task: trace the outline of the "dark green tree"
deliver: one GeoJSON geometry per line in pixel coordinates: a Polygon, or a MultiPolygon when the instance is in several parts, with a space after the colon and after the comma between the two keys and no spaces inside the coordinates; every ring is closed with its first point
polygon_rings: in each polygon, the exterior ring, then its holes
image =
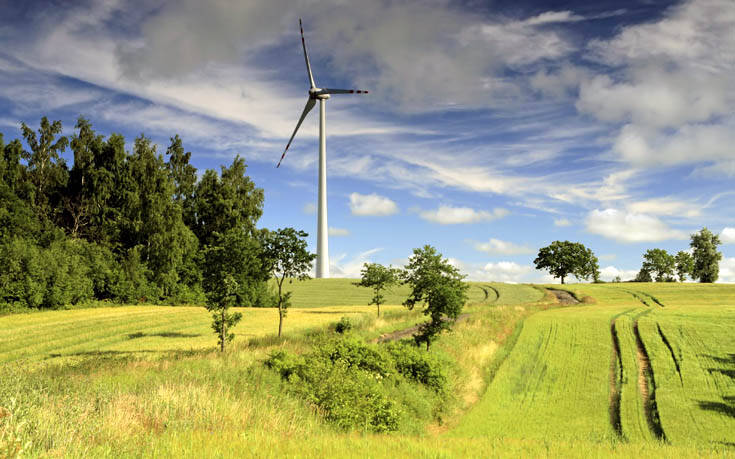
{"type": "Polygon", "coordinates": [[[40,216],[52,220],[57,216],[63,188],[68,180],[68,171],[65,161],[60,155],[68,145],[68,139],[62,136],[57,139],[57,135],[62,132],[62,125],[60,121],[55,121],[51,124],[45,116],[41,120],[38,135],[24,123],[21,124],[22,134],[31,151],[23,151],[23,157],[26,161],[30,180],[34,187],[33,203],[40,216]]]}
{"type": "Polygon", "coordinates": [[[246,174],[246,166],[244,160],[238,156],[229,168],[222,166],[221,177],[213,170],[206,170],[196,188],[194,194],[194,206],[195,222],[193,222],[193,230],[202,246],[211,245],[213,234],[218,233],[223,234],[232,229],[239,228],[254,236],[257,234],[256,222],[261,217],[264,197],[263,190],[257,187],[246,174]]]}
{"type": "Polygon", "coordinates": [[[643,264],[642,269],[650,273],[656,282],[660,282],[667,281],[673,278],[674,272],[676,265],[676,259],[665,250],[656,248],[647,250],[643,257],[643,264]]]}
{"type": "Polygon", "coordinates": [[[141,136],[135,140],[133,155],[129,159],[129,174],[137,193],[128,195],[124,233],[129,236],[128,247],[140,246],[142,260],[151,271],[153,277],[151,280],[161,288],[164,297],[174,296],[180,279],[180,273],[185,261],[193,257],[197,249],[197,240],[189,228],[183,223],[181,209],[173,199],[175,187],[161,155],[156,154],[155,147],[148,138],[141,136]]]}
{"type": "Polygon", "coordinates": [[[687,276],[691,274],[693,270],[694,266],[694,261],[690,253],[684,251],[680,251],[675,255],[676,271],[680,282],[684,282],[687,276]]]}
{"type": "Polygon", "coordinates": [[[641,268],[637,274],[633,281],[636,282],[652,282],[653,280],[652,276],[650,271],[644,268],[641,268]]]}
{"type": "Polygon", "coordinates": [[[596,280],[599,278],[599,269],[598,262],[592,251],[580,243],[567,241],[554,241],[548,246],[540,249],[537,257],[534,261],[535,267],[540,270],[545,269],[549,271],[552,276],[560,278],[563,285],[565,282],[565,278],[572,273],[577,279],[588,279],[591,277],[596,280]]]}
{"type": "Polygon", "coordinates": [[[372,288],[374,295],[369,304],[375,304],[377,307],[377,315],[380,316],[380,304],[384,303],[383,291],[389,289],[398,282],[398,270],[391,267],[386,267],[377,263],[365,263],[361,271],[361,281],[354,284],[363,287],[372,288]]]}
{"type": "Polygon", "coordinates": [[[283,283],[287,279],[291,282],[295,279],[304,280],[309,278],[308,274],[316,255],[307,251],[307,243],[305,239],[309,235],[305,232],[289,227],[271,231],[267,231],[262,234],[262,257],[265,270],[273,276],[278,287],[278,309],[279,315],[278,336],[281,337],[283,321],[287,314],[287,310],[290,305],[291,292],[283,292],[283,283]]]}
{"type": "Polygon", "coordinates": [[[6,145],[2,146],[2,138],[0,135],[0,241],[14,237],[26,238],[34,241],[38,240],[41,227],[38,214],[34,211],[31,202],[35,187],[29,181],[27,171],[21,160],[23,149],[22,144],[17,139],[6,145]]]}
{"type": "Polygon", "coordinates": [[[89,121],[80,116],[75,127],[79,130],[72,138],[70,143],[74,156],[74,163],[69,175],[69,179],[64,200],[65,219],[64,223],[70,235],[75,238],[85,233],[91,222],[93,212],[98,211],[101,203],[96,191],[96,185],[98,172],[95,162],[100,155],[104,144],[104,137],[96,134],[89,121]]]}
{"type": "Polygon", "coordinates": [[[191,156],[191,152],[185,152],[182,141],[178,135],[170,139],[171,143],[167,150],[168,161],[166,165],[168,169],[175,186],[173,198],[181,207],[183,219],[187,226],[193,227],[195,221],[194,194],[197,176],[196,177],[197,169],[189,163],[191,156]]]}
{"type": "Polygon", "coordinates": [[[693,266],[691,273],[693,279],[697,279],[702,283],[712,283],[717,281],[719,274],[719,262],[722,257],[722,253],[717,250],[717,246],[721,244],[719,237],[704,227],[697,233],[691,235],[690,247],[692,248],[693,266]]]}
{"type": "Polygon", "coordinates": [[[238,293],[242,288],[238,279],[242,278],[242,273],[249,273],[253,271],[253,265],[259,265],[260,247],[256,240],[239,230],[233,230],[222,235],[214,234],[213,243],[204,249],[203,266],[203,286],[206,297],[206,306],[208,311],[212,312],[213,322],[212,327],[218,337],[218,342],[221,351],[225,351],[225,345],[234,338],[233,327],[242,319],[242,313],[230,313],[229,308],[238,304],[238,293]]]}
{"type": "Polygon", "coordinates": [[[419,326],[418,332],[414,337],[417,344],[425,343],[428,352],[431,343],[437,338],[442,331],[449,330],[459,316],[467,298],[467,292],[468,285],[463,282],[464,276],[430,245],[426,245],[422,248],[413,249],[413,254],[401,275],[402,281],[410,286],[412,290],[408,298],[403,304],[411,311],[417,304],[423,303],[425,307],[423,313],[429,316],[431,320],[419,326]]]}

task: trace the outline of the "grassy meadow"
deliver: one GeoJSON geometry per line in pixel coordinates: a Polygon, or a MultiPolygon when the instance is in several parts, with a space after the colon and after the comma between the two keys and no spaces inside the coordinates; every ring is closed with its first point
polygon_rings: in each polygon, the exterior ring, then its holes
{"type": "Polygon", "coordinates": [[[225,356],[218,354],[207,311],[194,307],[130,306],[43,312],[0,316],[0,456],[169,457],[315,456],[376,457],[416,456],[429,457],[601,456],[690,457],[734,454],[735,449],[735,286],[680,284],[580,284],[561,286],[585,302],[569,306],[560,305],[543,286],[472,283],[465,318],[433,345],[430,352],[446,360],[451,395],[440,412],[420,415],[393,434],[346,432],[325,421],[318,410],[289,390],[279,376],[261,364],[275,350],[304,353],[325,337],[336,336],[331,326],[345,315],[355,324],[352,334],[368,341],[422,321],[421,311],[406,311],[400,304],[408,293],[396,288],[378,317],[368,302],[372,293],[346,279],[314,280],[289,284],[294,292],[282,339],[275,337],[278,320],[276,310],[243,308],[243,321],[235,328],[236,339],[225,356]]]}

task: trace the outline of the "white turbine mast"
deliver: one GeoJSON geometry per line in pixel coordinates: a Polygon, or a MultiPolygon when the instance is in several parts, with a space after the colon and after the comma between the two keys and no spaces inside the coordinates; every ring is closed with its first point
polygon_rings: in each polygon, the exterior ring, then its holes
{"type": "Polygon", "coordinates": [[[320,104],[319,149],[318,209],[317,248],[317,257],[316,278],[329,278],[327,203],[326,174],[326,128],[325,105],[331,94],[368,94],[367,90],[318,88],[315,84],[305,44],[302,22],[299,18],[302,45],[310,86],[306,105],[297,124],[277,165],[279,168],[302,122],[318,100],[320,104]]]}

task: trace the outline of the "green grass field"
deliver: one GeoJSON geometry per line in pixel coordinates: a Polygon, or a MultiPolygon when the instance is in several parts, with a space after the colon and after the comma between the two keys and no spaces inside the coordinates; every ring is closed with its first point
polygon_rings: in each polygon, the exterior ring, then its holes
{"type": "Polygon", "coordinates": [[[454,361],[449,373],[455,398],[439,421],[410,427],[426,433],[363,434],[341,432],[326,422],[308,404],[285,390],[279,377],[260,364],[275,348],[303,352],[320,333],[343,316],[352,317],[358,334],[370,340],[423,319],[419,311],[408,312],[400,305],[407,292],[394,291],[378,320],[374,306],[367,306],[371,291],[352,286],[352,279],[294,281],[294,305],[285,321],[285,338],[276,339],[277,312],[269,309],[245,309],[232,350],[223,357],[217,351],[208,313],[201,307],[130,306],[0,316],[0,457],[22,454],[33,456],[190,457],[297,456],[395,457],[400,456],[466,457],[562,456],[566,457],[619,456],[689,457],[733,454],[735,434],[735,285],[631,284],[569,285],[562,287],[592,302],[561,307],[535,286],[472,282],[466,311],[471,315],[431,348],[454,361]],[[655,405],[642,392],[655,396],[655,405]]]}
{"type": "Polygon", "coordinates": [[[569,441],[659,441],[676,444],[712,447],[732,445],[735,438],[735,341],[735,287],[726,285],[626,284],[566,286],[580,298],[587,296],[597,299],[595,304],[556,309],[538,313],[527,319],[517,345],[483,398],[462,421],[451,435],[501,438],[532,438],[569,441]],[[655,407],[640,396],[642,391],[655,395],[655,407]],[[647,371],[641,352],[647,354],[651,371],[647,371]],[[619,352],[614,351],[614,340],[618,342],[619,352]],[[619,401],[614,401],[613,392],[619,393],[619,401]]]}

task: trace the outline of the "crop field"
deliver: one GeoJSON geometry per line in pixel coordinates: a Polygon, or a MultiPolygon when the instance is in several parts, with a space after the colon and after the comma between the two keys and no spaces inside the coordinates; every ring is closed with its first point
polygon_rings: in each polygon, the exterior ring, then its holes
{"type": "MultiPolygon", "coordinates": [[[[126,306],[118,307],[22,314],[0,317],[0,362],[8,362],[16,360],[44,360],[62,357],[80,357],[99,354],[154,354],[158,355],[196,350],[212,350],[216,340],[211,328],[211,315],[202,307],[126,306]]],[[[374,307],[362,306],[291,309],[284,322],[284,336],[301,330],[325,326],[343,316],[356,316],[366,312],[372,312],[374,307]]],[[[243,313],[243,320],[235,327],[236,342],[245,342],[253,338],[271,335],[277,332],[278,314],[276,309],[266,308],[233,308],[243,313]]],[[[385,311],[402,310],[397,306],[387,306],[385,311]]]]}
{"type": "Polygon", "coordinates": [[[567,441],[591,440],[595,441],[654,442],[676,445],[700,445],[713,448],[733,445],[735,441],[735,331],[735,287],[726,285],[660,284],[565,285],[578,298],[593,297],[595,304],[560,308],[537,313],[526,320],[517,344],[481,400],[450,435],[501,438],[532,438],[567,441]]]}
{"type": "Polygon", "coordinates": [[[223,357],[218,352],[209,314],[201,307],[129,306],[32,313],[0,316],[0,455],[119,457],[222,457],[304,455],[391,457],[401,456],[468,457],[561,456],[566,457],[685,457],[733,454],[735,437],[735,286],[680,284],[616,284],[545,286],[566,289],[585,302],[571,306],[557,304],[542,286],[471,282],[466,318],[431,348],[454,362],[450,368],[454,400],[437,422],[417,421],[406,430],[383,435],[343,431],[325,421],[315,409],[285,389],[279,377],[261,364],[277,348],[302,353],[317,335],[344,316],[352,317],[358,334],[368,340],[423,320],[419,311],[408,312],[401,306],[403,291],[395,291],[379,320],[368,302],[372,292],[352,286],[353,279],[294,281],[294,304],[285,321],[284,339],[275,338],[278,320],[276,310],[245,308],[231,350],[223,357]]]}

